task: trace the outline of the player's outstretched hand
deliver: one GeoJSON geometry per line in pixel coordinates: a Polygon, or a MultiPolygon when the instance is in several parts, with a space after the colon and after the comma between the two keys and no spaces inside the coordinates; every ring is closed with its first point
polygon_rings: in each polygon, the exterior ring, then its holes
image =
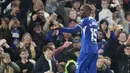
{"type": "Polygon", "coordinates": [[[62,24],[57,24],[54,26],[54,30],[58,30],[64,27],[63,26],[62,24]]]}

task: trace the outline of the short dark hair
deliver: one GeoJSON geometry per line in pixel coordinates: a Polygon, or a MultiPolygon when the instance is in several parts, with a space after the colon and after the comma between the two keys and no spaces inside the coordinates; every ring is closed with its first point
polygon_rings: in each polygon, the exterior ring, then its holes
{"type": "Polygon", "coordinates": [[[33,28],[37,26],[38,25],[42,26],[42,22],[39,22],[37,21],[33,23],[33,28]]]}
{"type": "Polygon", "coordinates": [[[127,35],[128,34],[124,31],[122,30],[119,30],[118,34],[117,32],[117,37],[118,39],[121,33],[125,33],[126,37],[127,35]]]}
{"type": "Polygon", "coordinates": [[[21,48],[20,53],[24,52],[28,52],[28,50],[26,49],[22,49],[21,48]]]}
{"type": "Polygon", "coordinates": [[[109,23],[107,19],[102,19],[100,22],[100,24],[103,24],[104,22],[108,25],[106,26],[109,26],[109,23]]]}
{"type": "Polygon", "coordinates": [[[104,59],[112,60],[111,59],[111,58],[107,56],[105,56],[104,59]]]}
{"type": "Polygon", "coordinates": [[[127,43],[124,48],[130,47],[129,43],[128,45],[127,43]]]}
{"type": "Polygon", "coordinates": [[[88,1],[89,6],[90,5],[92,5],[96,6],[96,2],[94,1],[88,1]]]}
{"type": "Polygon", "coordinates": [[[51,46],[47,45],[48,46],[44,46],[42,49],[44,53],[47,49],[54,51],[53,50],[53,48],[51,46]]]}
{"type": "MultiPolygon", "coordinates": [[[[103,18],[100,22],[99,27],[102,31],[101,24],[103,24],[105,22],[107,26],[110,26],[109,25],[109,24],[108,20],[104,19],[103,18]]],[[[108,30],[108,27],[107,28],[106,31],[108,30]]]]}
{"type": "Polygon", "coordinates": [[[89,10],[90,13],[92,10],[91,6],[88,4],[86,4],[82,6],[84,7],[84,8],[89,10]]]}
{"type": "Polygon", "coordinates": [[[78,2],[82,3],[81,2],[80,0],[73,0],[72,3],[78,2]]]}
{"type": "Polygon", "coordinates": [[[80,51],[80,49],[78,48],[72,48],[67,51],[67,55],[70,59],[77,60],[77,58],[75,54],[73,54],[80,51]]]}

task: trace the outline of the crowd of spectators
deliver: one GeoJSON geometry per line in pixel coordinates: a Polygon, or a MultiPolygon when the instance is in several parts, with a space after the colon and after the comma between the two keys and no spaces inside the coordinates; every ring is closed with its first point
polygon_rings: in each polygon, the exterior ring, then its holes
{"type": "Polygon", "coordinates": [[[75,73],[77,63],[76,63],[79,53],[81,45],[80,39],[81,37],[82,32],[75,33],[69,34],[71,33],[63,33],[55,29],[56,26],[67,27],[72,28],[76,26],[81,21],[80,14],[80,7],[84,4],[88,4],[90,5],[92,9],[91,16],[96,19],[99,27],[98,32],[98,40],[97,38],[98,46],[98,52],[99,56],[97,62],[97,73],[130,73],[130,17],[130,0],[0,0],[0,73],[75,73]]]}

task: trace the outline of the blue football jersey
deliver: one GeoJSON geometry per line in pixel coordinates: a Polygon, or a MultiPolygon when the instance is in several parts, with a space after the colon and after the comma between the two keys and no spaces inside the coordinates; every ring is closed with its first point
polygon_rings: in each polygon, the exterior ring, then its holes
{"type": "Polygon", "coordinates": [[[81,41],[81,48],[80,52],[85,53],[98,53],[98,48],[97,39],[98,25],[96,21],[93,17],[85,17],[87,18],[83,18],[79,24],[77,26],[73,28],[63,28],[59,30],[62,32],[69,32],[67,33],[77,32],[81,31],[82,32],[81,41]]]}

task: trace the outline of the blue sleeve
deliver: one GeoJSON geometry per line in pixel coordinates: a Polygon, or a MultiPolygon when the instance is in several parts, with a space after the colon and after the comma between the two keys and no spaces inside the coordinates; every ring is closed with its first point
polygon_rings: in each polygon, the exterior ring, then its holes
{"type": "Polygon", "coordinates": [[[48,32],[47,37],[46,35],[45,39],[51,41],[53,37],[52,35],[54,31],[55,30],[50,30],[52,31],[48,32]]]}
{"type": "Polygon", "coordinates": [[[102,47],[101,45],[102,48],[100,49],[104,50],[105,45],[105,41],[102,40],[102,47]]]}
{"type": "Polygon", "coordinates": [[[117,39],[116,35],[114,31],[111,31],[112,39],[116,41],[117,41],[117,39]]]}
{"type": "Polygon", "coordinates": [[[74,33],[81,31],[84,27],[84,25],[85,27],[88,23],[86,19],[82,19],[80,23],[76,26],[73,28],[61,28],[60,31],[61,32],[71,33],[76,32],[74,33]]]}

